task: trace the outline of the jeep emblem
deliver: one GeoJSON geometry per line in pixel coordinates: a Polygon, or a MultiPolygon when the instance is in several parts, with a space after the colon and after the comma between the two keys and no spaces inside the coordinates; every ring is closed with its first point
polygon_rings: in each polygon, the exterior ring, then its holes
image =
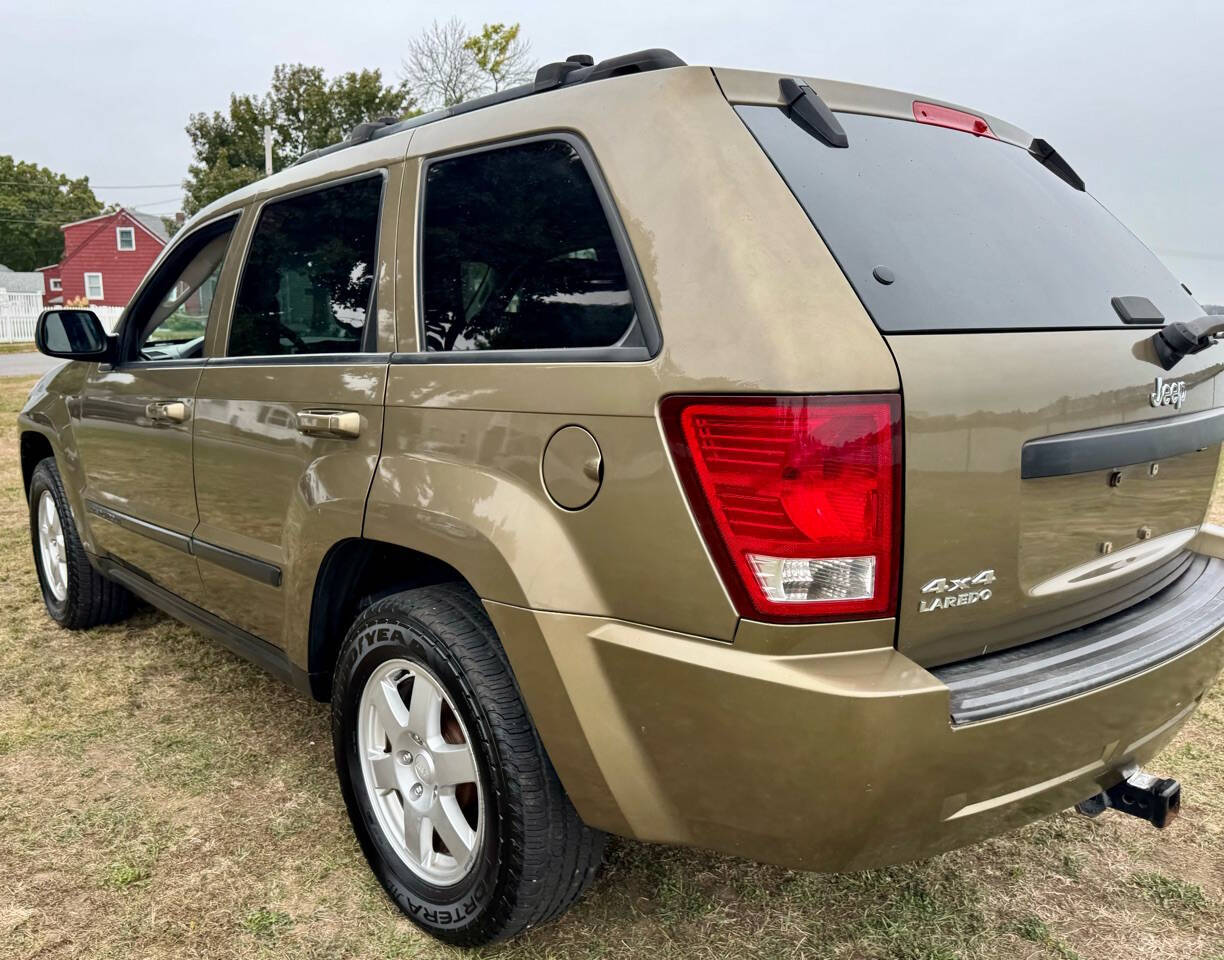
{"type": "Polygon", "coordinates": [[[1150,405],[1155,408],[1162,406],[1174,406],[1176,410],[1181,408],[1185,400],[1187,390],[1185,381],[1181,380],[1175,381],[1166,381],[1161,377],[1156,377],[1154,391],[1149,397],[1150,405]]]}

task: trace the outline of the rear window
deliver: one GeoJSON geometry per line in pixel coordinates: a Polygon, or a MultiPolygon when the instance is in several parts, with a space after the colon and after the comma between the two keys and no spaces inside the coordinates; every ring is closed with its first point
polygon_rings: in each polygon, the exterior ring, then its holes
{"type": "Polygon", "coordinates": [[[879,328],[888,333],[964,330],[1121,327],[1110,300],[1116,296],[1147,296],[1169,321],[1194,319],[1202,312],[1158,259],[1089,194],[1073,189],[1021,148],[999,141],[910,121],[856,114],[837,114],[850,142],[846,150],[827,147],[774,106],[742,106],[735,108],[814,223],[879,328]],[[877,266],[886,267],[896,279],[889,285],[872,276],[877,266]]]}

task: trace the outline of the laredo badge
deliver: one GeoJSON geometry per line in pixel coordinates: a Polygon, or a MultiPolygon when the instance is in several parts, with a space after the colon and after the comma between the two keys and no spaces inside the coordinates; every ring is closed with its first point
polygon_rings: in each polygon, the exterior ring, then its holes
{"type": "Polygon", "coordinates": [[[930,581],[921,588],[924,595],[936,595],[927,599],[920,600],[919,612],[924,613],[983,602],[991,599],[992,591],[988,586],[996,581],[994,569],[986,569],[973,576],[961,578],[938,578],[930,581]]]}

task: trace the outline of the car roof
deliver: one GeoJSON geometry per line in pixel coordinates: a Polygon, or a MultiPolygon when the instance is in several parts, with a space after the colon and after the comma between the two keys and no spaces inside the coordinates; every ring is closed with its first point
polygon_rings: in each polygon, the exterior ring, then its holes
{"type": "MultiPolygon", "coordinates": [[[[540,67],[532,82],[404,120],[391,117],[360,123],[343,142],[309,152],[284,169],[220,198],[197,213],[185,227],[189,228],[230,211],[259,197],[290,192],[297,187],[305,188],[325,177],[333,177],[403,158],[412,130],[455,116],[562,89],[656,70],[685,68],[712,71],[729,103],[785,105],[778,85],[784,77],[808,84],[833,111],[872,114],[914,121],[914,102],[920,101],[970,113],[986,121],[997,138],[1028,149],[1034,139],[1021,128],[986,113],[946,101],[885,88],[785,73],[711,67],[691,67],[668,49],[652,48],[595,62],[587,55],[578,55],[540,67]]],[[[617,88],[609,85],[610,94],[617,88]]]]}
{"type": "Polygon", "coordinates": [[[715,76],[728,100],[734,104],[762,104],[783,105],[779,83],[782,78],[793,78],[810,86],[832,111],[876,115],[915,122],[914,106],[915,102],[931,104],[966,113],[985,120],[996,138],[1029,149],[1034,136],[1014,124],[974,108],[932,97],[886,88],[796,74],[726,68],[713,68],[715,76]]]}

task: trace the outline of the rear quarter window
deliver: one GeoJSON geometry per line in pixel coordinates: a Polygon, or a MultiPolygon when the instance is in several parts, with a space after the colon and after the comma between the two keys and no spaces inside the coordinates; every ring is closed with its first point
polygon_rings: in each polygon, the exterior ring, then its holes
{"type": "Polygon", "coordinates": [[[633,287],[612,226],[579,150],[568,139],[548,137],[431,161],[427,168],[423,207],[421,276],[425,350],[431,352],[514,351],[642,346],[633,287]]]}
{"type": "Polygon", "coordinates": [[[776,107],[742,105],[735,108],[813,222],[879,328],[886,333],[968,330],[1121,327],[1110,298],[1129,295],[1149,297],[1169,321],[1194,319],[1201,311],[1157,258],[1090,195],[1060,180],[1023,149],[994,139],[905,120],[866,115],[838,113],[850,143],[844,150],[827,147],[776,107]],[[887,267],[896,279],[889,285],[872,276],[877,266],[887,267]]]}

